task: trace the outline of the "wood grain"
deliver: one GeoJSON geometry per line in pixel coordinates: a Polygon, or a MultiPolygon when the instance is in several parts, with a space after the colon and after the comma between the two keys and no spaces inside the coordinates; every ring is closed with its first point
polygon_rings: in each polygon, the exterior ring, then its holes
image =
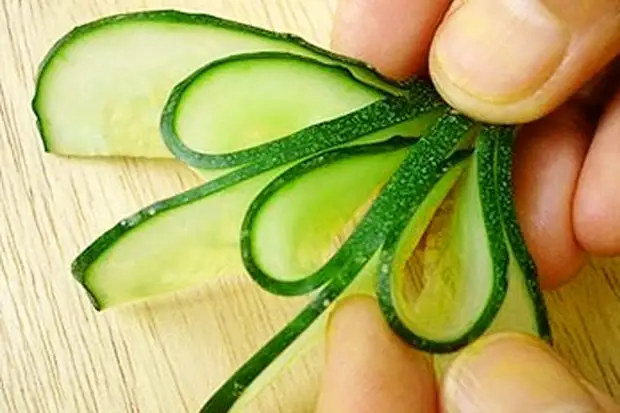
{"type": "MultiPolygon", "coordinates": [[[[97,315],[68,272],[70,261],[89,241],[123,217],[150,202],[178,192],[198,183],[192,174],[176,163],[123,160],[72,160],[43,154],[30,106],[36,67],[54,41],[75,25],[108,14],[141,9],[170,8],[211,13],[268,28],[293,32],[327,47],[335,1],[313,0],[41,0],[2,0],[0,6],[0,412],[38,413],[109,412],[195,412],[209,394],[238,366],[293,315],[303,301],[278,299],[263,293],[239,274],[194,290],[97,315]]],[[[620,260],[594,261],[578,281],[562,291],[549,295],[558,350],[599,387],[620,397],[620,282],[620,260]]],[[[318,348],[247,408],[252,412],[311,412],[322,360],[318,348]]]]}

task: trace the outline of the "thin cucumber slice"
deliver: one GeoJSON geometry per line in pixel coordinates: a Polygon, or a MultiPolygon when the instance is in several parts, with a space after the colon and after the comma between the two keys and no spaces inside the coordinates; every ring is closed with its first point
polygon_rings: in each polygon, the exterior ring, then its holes
{"type": "MultiPolygon", "coordinates": [[[[538,285],[536,268],[526,248],[516,216],[513,197],[511,171],[512,167],[512,146],[514,135],[514,129],[510,127],[496,126],[485,126],[478,137],[477,150],[480,159],[487,164],[493,165],[492,173],[494,185],[487,185],[494,193],[488,200],[498,207],[501,218],[500,224],[495,231],[502,234],[508,256],[507,279],[507,290],[501,307],[484,333],[486,335],[502,332],[518,332],[538,337],[551,343],[552,336],[543,295],[538,285]]],[[[434,355],[435,374],[442,376],[458,353],[434,355]]]]}
{"type": "Polygon", "coordinates": [[[517,218],[512,187],[512,173],[513,147],[515,136],[515,131],[514,127],[496,126],[487,126],[482,131],[482,136],[489,142],[493,142],[494,162],[496,166],[496,196],[502,216],[502,222],[510,257],[509,274],[509,288],[505,302],[497,318],[491,328],[492,332],[506,330],[532,334],[552,344],[552,334],[545,301],[539,285],[537,269],[525,243],[517,218]]]}
{"type": "Polygon", "coordinates": [[[402,85],[389,80],[361,62],[335,54],[310,44],[297,36],[273,32],[204,14],[190,14],[169,10],[160,10],[123,14],[104,18],[76,28],[57,42],[44,59],[38,74],[33,107],[45,149],[56,154],[80,156],[122,156],[160,158],[170,158],[171,154],[162,141],[159,132],[159,119],[166,100],[174,86],[200,67],[210,62],[240,53],[262,51],[283,51],[311,57],[320,61],[349,68],[358,79],[388,93],[401,94],[407,90],[402,85]]]}
{"type": "MultiPolygon", "coordinates": [[[[457,351],[482,335],[492,322],[504,300],[507,287],[506,274],[508,263],[508,256],[502,232],[497,230],[501,225],[501,215],[494,198],[494,164],[486,151],[480,151],[478,145],[474,157],[456,190],[454,204],[447,227],[445,250],[440,259],[442,265],[433,269],[417,300],[410,300],[403,270],[412,250],[420,240],[427,226],[412,222],[407,230],[386,244],[382,258],[382,283],[386,292],[380,296],[384,307],[392,315],[389,322],[402,338],[418,348],[436,353],[448,353],[457,351]]],[[[439,205],[443,199],[437,199],[439,205]]]]}
{"type": "Polygon", "coordinates": [[[205,169],[233,168],[257,161],[263,157],[271,157],[308,147],[315,153],[351,142],[385,128],[407,121],[418,120],[416,137],[447,107],[430,86],[420,83],[404,96],[387,97],[379,91],[356,80],[348,69],[319,62],[309,58],[284,53],[264,52],[239,55],[214,62],[196,71],[174,89],[164,109],[161,121],[163,139],[170,150],[176,157],[194,168],[205,169]]]}
{"type": "Polygon", "coordinates": [[[344,236],[345,228],[353,223],[354,219],[395,172],[407,155],[407,150],[414,142],[408,139],[395,138],[386,142],[342,148],[319,155],[302,162],[288,170],[273,181],[256,197],[249,209],[243,224],[241,244],[245,267],[254,280],[265,289],[275,294],[286,295],[301,295],[320,287],[327,279],[312,277],[330,258],[338,237],[344,236]]]}
{"type": "MultiPolygon", "coordinates": [[[[295,201],[295,196],[289,197],[287,191],[277,191],[290,177],[296,177],[297,171],[293,170],[282,179],[271,187],[274,191],[266,191],[251,208],[244,225],[242,248],[246,267],[259,285],[276,294],[289,295],[304,294],[324,284],[337,272],[339,267],[350,262],[364,263],[379,249],[386,237],[410,211],[411,205],[419,205],[435,183],[449,170],[445,163],[452,154],[457,144],[467,134],[472,122],[456,116],[448,114],[441,117],[437,124],[414,146],[396,173],[390,179],[390,183],[371,206],[365,217],[343,244],[324,266],[314,273],[310,272],[310,268],[321,262],[320,258],[314,261],[312,266],[302,268],[292,260],[273,258],[282,255],[280,246],[290,244],[294,245],[299,237],[289,238],[292,233],[271,227],[256,230],[252,227],[258,222],[254,219],[266,202],[295,201]],[[260,243],[252,239],[258,232],[270,238],[260,243]],[[421,173],[424,171],[424,179],[411,179],[421,173]],[[417,151],[419,145],[422,149],[417,151]]],[[[335,218],[327,214],[327,219],[317,218],[322,226],[335,218]]],[[[289,256],[297,257],[306,253],[302,250],[292,252],[289,256]]],[[[326,233],[321,231],[321,239],[329,239],[326,233]]],[[[298,220],[305,215],[302,214],[291,215],[298,220]]],[[[335,227],[340,227],[341,222],[335,221],[335,227]]],[[[325,160],[317,157],[317,164],[325,160]]],[[[338,230],[332,230],[332,234],[336,234],[338,230]]],[[[456,156],[459,161],[463,155],[456,156]]],[[[289,226],[294,224],[289,220],[289,226]]],[[[294,226],[300,225],[295,221],[294,226]]]]}
{"type": "Polygon", "coordinates": [[[261,52],[252,54],[240,54],[212,62],[198,70],[174,89],[164,114],[164,129],[173,128],[184,144],[193,151],[217,155],[247,149],[291,134],[314,124],[347,114],[386,97],[384,92],[357,80],[347,68],[288,53],[261,52]],[[166,116],[174,116],[172,125],[166,116]]]}

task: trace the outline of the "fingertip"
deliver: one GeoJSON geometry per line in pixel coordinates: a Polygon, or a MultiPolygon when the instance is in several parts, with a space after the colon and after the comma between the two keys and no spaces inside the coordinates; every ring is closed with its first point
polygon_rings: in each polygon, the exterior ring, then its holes
{"type": "Polygon", "coordinates": [[[393,333],[385,321],[376,301],[368,297],[351,298],[340,304],[333,314],[328,329],[326,364],[324,368],[322,385],[317,404],[317,413],[373,413],[377,411],[389,411],[395,413],[407,413],[414,411],[421,413],[435,413],[436,402],[434,377],[431,366],[425,355],[408,346],[393,333]]]}

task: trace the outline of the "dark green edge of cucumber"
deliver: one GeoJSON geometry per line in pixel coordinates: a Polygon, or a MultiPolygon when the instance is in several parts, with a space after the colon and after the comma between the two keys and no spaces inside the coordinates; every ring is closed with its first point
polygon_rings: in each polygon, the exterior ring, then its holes
{"type": "MultiPolygon", "coordinates": [[[[480,186],[480,200],[483,210],[483,217],[490,246],[493,265],[494,281],[493,289],[483,311],[471,327],[461,336],[449,341],[437,341],[422,336],[409,329],[399,317],[393,301],[392,286],[392,278],[394,259],[402,231],[392,233],[382,249],[381,262],[377,295],[380,306],[388,323],[397,334],[406,342],[421,350],[438,354],[455,352],[467,345],[485,332],[492,322],[501,307],[507,292],[507,280],[508,254],[504,242],[503,233],[493,230],[501,225],[501,215],[499,208],[494,199],[494,175],[493,152],[483,146],[489,144],[485,142],[476,146],[474,153],[478,160],[477,171],[478,182],[483,182],[480,186]]],[[[448,135],[444,141],[454,145],[458,145],[454,140],[459,136],[453,136],[452,141],[448,135]]],[[[428,142],[430,151],[436,146],[434,142],[428,142]]],[[[451,133],[450,128],[446,128],[447,133],[451,133]]],[[[416,179],[415,175],[410,179],[416,179]]]]}
{"type": "MultiPolygon", "coordinates": [[[[402,231],[410,218],[421,205],[427,194],[441,179],[447,171],[467,158],[470,154],[466,151],[455,152],[450,158],[438,162],[435,170],[428,173],[423,187],[412,185],[409,179],[414,171],[410,170],[413,164],[420,165],[421,154],[415,152],[417,144],[412,146],[407,158],[385,186],[355,230],[338,251],[317,273],[329,281],[312,302],[292,321],[247,361],[213,394],[201,409],[200,413],[220,413],[230,409],[259,375],[322,314],[326,311],[339,296],[355,279],[360,272],[380,249],[388,234],[394,231],[402,231]],[[416,193],[417,204],[408,204],[401,202],[396,202],[404,187],[416,193]],[[411,214],[399,213],[405,210],[411,214]]],[[[438,129],[433,129],[428,136],[433,136],[438,129]]]]}
{"type": "Polygon", "coordinates": [[[294,281],[285,281],[272,278],[255,262],[253,248],[253,226],[256,217],[268,200],[284,187],[294,184],[295,180],[312,171],[344,159],[356,156],[389,152],[400,150],[416,144],[416,140],[412,138],[394,137],[386,141],[364,145],[353,146],[337,149],[312,157],[297,164],[277,177],[259,193],[250,206],[243,221],[241,236],[241,248],[244,267],[254,281],[264,289],[276,295],[289,296],[296,296],[312,292],[323,285],[328,279],[327,274],[323,272],[317,272],[302,279],[294,281]]]}
{"type": "Polygon", "coordinates": [[[348,68],[285,52],[250,52],[223,58],[210,63],[198,69],[173,89],[163,110],[160,123],[160,129],[165,144],[176,158],[193,167],[201,169],[220,169],[237,167],[252,162],[257,158],[276,152],[290,152],[303,145],[313,145],[317,151],[351,141],[353,130],[356,136],[368,134],[379,124],[384,124],[381,128],[403,122],[419,115],[445,106],[439,95],[429,83],[421,82],[411,83],[409,92],[401,96],[391,95],[356,78],[348,68]],[[335,71],[380,93],[385,97],[367,105],[362,108],[336,118],[316,123],[290,135],[249,148],[229,153],[219,154],[209,154],[195,151],[186,146],[176,130],[176,120],[179,115],[178,111],[187,90],[211,69],[227,63],[241,60],[270,59],[292,59],[320,66],[327,70],[335,71]]]}
{"type": "Polygon", "coordinates": [[[553,343],[553,335],[548,316],[548,312],[544,296],[541,290],[536,266],[528,250],[517,218],[512,181],[513,146],[516,136],[517,128],[510,126],[489,126],[484,127],[482,131],[495,146],[495,164],[503,166],[497,170],[499,171],[496,178],[496,195],[502,215],[503,228],[506,234],[507,241],[517,263],[526,279],[526,283],[529,295],[534,305],[538,334],[540,338],[551,344],[553,343]]]}
{"type": "Polygon", "coordinates": [[[406,89],[411,86],[411,81],[402,82],[394,80],[382,75],[372,66],[359,60],[351,58],[331,52],[313,44],[295,34],[272,31],[211,15],[198,13],[191,13],[170,9],[163,10],[128,12],[101,18],[76,27],[55,42],[43,59],[37,71],[34,97],[31,102],[31,108],[35,115],[37,128],[40,134],[44,149],[48,153],[50,149],[47,140],[47,136],[41,114],[38,108],[38,102],[40,94],[40,86],[47,72],[48,67],[58,53],[61,53],[65,46],[69,44],[75,39],[104,26],[125,21],[143,21],[154,20],[176,22],[200,25],[210,25],[227,29],[241,31],[280,41],[294,43],[310,51],[346,65],[352,66],[368,72],[373,77],[387,84],[406,89]]]}

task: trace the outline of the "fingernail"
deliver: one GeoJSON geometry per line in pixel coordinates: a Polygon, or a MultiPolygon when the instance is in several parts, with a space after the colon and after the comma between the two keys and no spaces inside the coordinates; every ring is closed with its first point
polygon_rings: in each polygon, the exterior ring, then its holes
{"type": "Polygon", "coordinates": [[[495,103],[508,103],[515,102],[531,95],[551,77],[562,61],[570,42],[570,29],[539,0],[470,0],[463,3],[447,20],[437,33],[431,57],[431,70],[445,92],[450,93],[450,88],[455,87],[476,98],[495,103]]]}
{"type": "Polygon", "coordinates": [[[525,412],[548,413],[592,413],[599,412],[600,408],[591,394],[551,351],[532,338],[514,334],[505,334],[481,341],[471,349],[465,351],[452,365],[445,378],[443,398],[445,408],[448,413],[521,413],[525,412]]]}

